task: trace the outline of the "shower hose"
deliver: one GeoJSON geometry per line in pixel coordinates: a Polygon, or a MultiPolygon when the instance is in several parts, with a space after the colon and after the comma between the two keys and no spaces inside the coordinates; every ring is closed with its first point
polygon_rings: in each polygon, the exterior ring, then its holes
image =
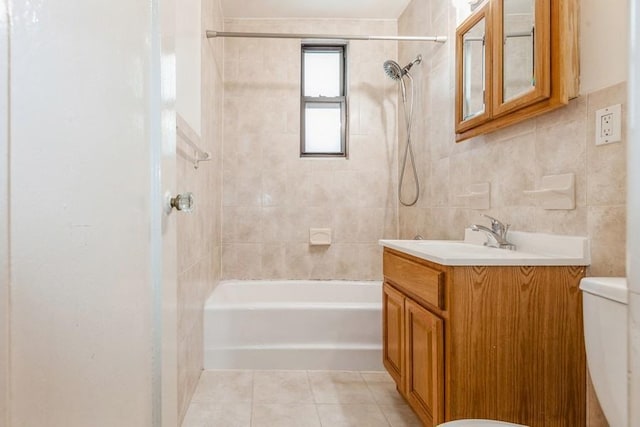
{"type": "Polygon", "coordinates": [[[412,146],[412,130],[414,99],[414,82],[412,77],[407,71],[404,75],[409,78],[411,85],[411,96],[409,110],[407,112],[407,107],[408,101],[406,95],[406,87],[402,76],[399,81],[402,89],[403,108],[406,127],[406,142],[399,180],[398,187],[398,196],[400,203],[404,206],[412,206],[416,204],[420,193],[420,187],[416,164],[412,146]],[[411,164],[415,186],[415,193],[409,202],[403,200],[402,193],[405,172],[408,160],[411,164]]]}

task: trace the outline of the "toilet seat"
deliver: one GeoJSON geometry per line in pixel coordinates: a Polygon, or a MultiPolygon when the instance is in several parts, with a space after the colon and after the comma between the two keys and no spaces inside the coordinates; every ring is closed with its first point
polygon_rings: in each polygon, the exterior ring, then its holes
{"type": "Polygon", "coordinates": [[[459,420],[447,422],[442,424],[439,424],[438,427],[528,427],[518,424],[492,420],[478,419],[462,419],[464,420],[459,420]]]}

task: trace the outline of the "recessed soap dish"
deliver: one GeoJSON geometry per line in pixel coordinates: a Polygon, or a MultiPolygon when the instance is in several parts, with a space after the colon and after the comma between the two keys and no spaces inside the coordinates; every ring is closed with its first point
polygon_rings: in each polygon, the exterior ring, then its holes
{"type": "Polygon", "coordinates": [[[540,205],[543,209],[552,210],[571,210],[575,209],[575,175],[571,173],[559,175],[550,175],[542,177],[542,188],[538,190],[525,190],[524,194],[535,196],[540,201],[540,205]]]}
{"type": "Polygon", "coordinates": [[[331,237],[332,233],[332,228],[309,228],[309,244],[313,246],[324,246],[331,245],[332,241],[331,237]]]}

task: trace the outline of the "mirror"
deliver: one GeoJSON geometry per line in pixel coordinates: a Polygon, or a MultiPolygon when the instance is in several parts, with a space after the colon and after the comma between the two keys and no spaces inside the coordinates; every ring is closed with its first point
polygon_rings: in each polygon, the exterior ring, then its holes
{"type": "Polygon", "coordinates": [[[493,21],[497,23],[493,32],[493,60],[496,65],[493,70],[492,116],[496,117],[508,114],[540,101],[547,99],[551,96],[551,77],[550,0],[491,0],[493,21]]]}
{"type": "Polygon", "coordinates": [[[457,142],[503,128],[564,106],[579,93],[578,18],[579,0],[455,0],[468,4],[461,9],[472,13],[461,22],[456,31],[456,82],[455,129],[457,142]]]}
{"type": "Polygon", "coordinates": [[[463,48],[462,63],[464,79],[462,84],[463,100],[463,120],[467,120],[481,114],[485,111],[485,74],[486,70],[485,57],[485,51],[486,47],[485,38],[485,23],[486,19],[482,18],[467,32],[462,37],[463,48]]]}
{"type": "Polygon", "coordinates": [[[535,0],[504,0],[503,7],[503,95],[503,103],[524,94],[535,88],[536,82],[534,64],[535,38],[535,0]]]}
{"type": "Polygon", "coordinates": [[[492,75],[490,60],[491,46],[491,22],[489,2],[485,1],[476,7],[473,14],[464,21],[456,31],[456,132],[462,132],[488,120],[490,116],[492,94],[489,83],[492,75]]]}

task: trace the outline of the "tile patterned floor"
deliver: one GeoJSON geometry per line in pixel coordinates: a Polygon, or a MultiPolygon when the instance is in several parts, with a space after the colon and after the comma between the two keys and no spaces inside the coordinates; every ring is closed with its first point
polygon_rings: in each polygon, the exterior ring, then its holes
{"type": "Polygon", "coordinates": [[[244,371],[204,371],[201,377],[182,427],[386,427],[417,427],[421,425],[418,419],[397,392],[393,381],[386,372],[322,371],[244,371]]]}

